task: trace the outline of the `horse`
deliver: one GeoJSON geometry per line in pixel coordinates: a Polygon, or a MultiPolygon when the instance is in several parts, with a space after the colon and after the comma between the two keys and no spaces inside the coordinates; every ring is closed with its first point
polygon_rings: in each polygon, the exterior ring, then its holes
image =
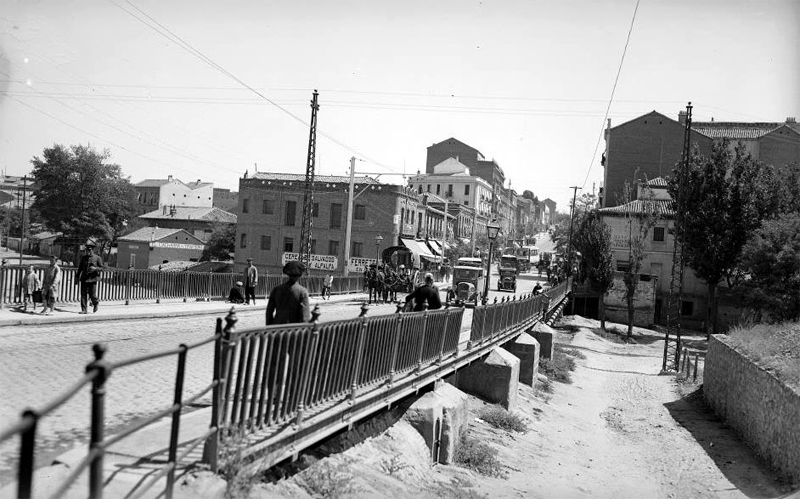
{"type": "Polygon", "coordinates": [[[375,299],[375,303],[378,303],[382,295],[384,283],[384,276],[382,272],[377,271],[374,269],[370,269],[366,275],[369,292],[369,304],[372,304],[373,295],[375,299]]]}

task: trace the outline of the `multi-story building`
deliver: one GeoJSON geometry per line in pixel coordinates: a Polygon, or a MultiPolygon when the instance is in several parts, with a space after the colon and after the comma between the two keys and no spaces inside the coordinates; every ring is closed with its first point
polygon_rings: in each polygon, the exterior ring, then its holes
{"type": "MultiPolygon", "coordinates": [[[[623,187],[626,181],[632,184],[636,181],[669,175],[682,156],[686,116],[685,112],[680,112],[677,121],[653,110],[652,112],[606,130],[606,155],[604,163],[604,174],[602,206],[609,207],[622,204],[623,187]]],[[[704,122],[692,121],[691,144],[704,154],[710,153],[714,140],[729,139],[732,149],[741,141],[754,158],[768,164],[781,165],[800,161],[800,127],[794,118],[787,118],[786,122],[762,123],[704,122]]]]}
{"type": "Polygon", "coordinates": [[[409,186],[420,194],[432,194],[443,198],[452,203],[475,208],[479,215],[488,217],[492,212],[492,188],[490,184],[480,177],[472,175],[469,167],[455,158],[447,158],[441,163],[433,167],[431,173],[415,175],[410,178],[408,182],[409,186]]]}
{"type": "Polygon", "coordinates": [[[213,191],[213,207],[219,208],[225,211],[235,211],[238,205],[238,192],[231,191],[230,189],[214,188],[213,191]]]}
{"type": "MultiPolygon", "coordinates": [[[[417,191],[405,186],[382,184],[370,178],[356,178],[349,260],[345,263],[345,254],[349,177],[339,176],[316,176],[313,189],[314,197],[312,215],[311,272],[343,273],[346,266],[349,272],[359,272],[368,264],[374,262],[382,250],[390,246],[407,245],[425,249],[425,242],[418,246],[416,239],[431,235],[444,235],[444,213],[428,203],[417,191]]],[[[301,174],[258,173],[250,177],[240,179],[238,217],[235,256],[237,266],[243,266],[247,258],[251,258],[258,267],[269,272],[279,272],[285,262],[299,257],[304,195],[305,176],[301,174]]],[[[435,261],[435,256],[426,250],[419,252],[421,256],[435,261]]]]}
{"type": "Polygon", "coordinates": [[[156,227],[178,229],[183,229],[206,243],[215,229],[223,225],[232,226],[238,221],[236,215],[215,207],[195,207],[165,206],[160,209],[138,216],[150,227],[156,227]]]}
{"type": "Polygon", "coordinates": [[[161,209],[165,206],[192,207],[212,207],[214,194],[213,183],[203,182],[199,179],[195,182],[187,184],[169,175],[167,179],[146,179],[134,185],[138,200],[138,213],[142,214],[161,209]]]}

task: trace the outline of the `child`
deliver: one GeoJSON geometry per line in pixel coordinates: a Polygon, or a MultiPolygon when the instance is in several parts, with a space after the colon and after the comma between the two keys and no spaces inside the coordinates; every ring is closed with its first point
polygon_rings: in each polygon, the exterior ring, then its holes
{"type": "Polygon", "coordinates": [[[26,271],[26,273],[23,279],[22,287],[23,295],[23,311],[27,313],[28,304],[29,300],[33,306],[33,311],[35,314],[36,307],[36,303],[33,299],[33,292],[41,290],[41,283],[37,274],[35,273],[33,265],[30,265],[26,271]]]}

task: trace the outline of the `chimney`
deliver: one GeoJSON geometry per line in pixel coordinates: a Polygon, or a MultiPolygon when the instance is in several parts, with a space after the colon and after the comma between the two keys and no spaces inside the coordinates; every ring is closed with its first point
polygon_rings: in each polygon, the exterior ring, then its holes
{"type": "Polygon", "coordinates": [[[201,183],[201,179],[197,179],[197,184],[200,184],[201,183]]]}
{"type": "Polygon", "coordinates": [[[172,182],[173,178],[173,176],[172,175],[168,175],[168,182],[172,182]]]}
{"type": "Polygon", "coordinates": [[[790,123],[792,124],[796,123],[796,117],[787,117],[786,119],[786,123],[790,123]]]}
{"type": "Polygon", "coordinates": [[[163,210],[162,214],[165,215],[167,214],[167,205],[165,205],[163,206],[163,210]]]}
{"type": "Polygon", "coordinates": [[[678,115],[678,123],[681,125],[685,125],[686,123],[687,115],[686,111],[680,111],[678,115]]]}

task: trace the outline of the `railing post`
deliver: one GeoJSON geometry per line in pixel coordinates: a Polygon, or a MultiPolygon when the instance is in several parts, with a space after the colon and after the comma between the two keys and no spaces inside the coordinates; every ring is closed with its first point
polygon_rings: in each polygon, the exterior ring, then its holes
{"type": "Polygon", "coordinates": [[[421,371],[422,361],[422,356],[424,349],[425,342],[427,333],[428,319],[429,311],[424,309],[423,314],[423,325],[419,343],[419,348],[417,354],[417,360],[416,373],[419,373],[421,371]]]}
{"type": "Polygon", "coordinates": [[[105,383],[111,373],[109,364],[104,359],[106,348],[104,344],[94,344],[93,349],[95,360],[86,366],[86,372],[97,370],[99,375],[93,379],[92,386],[91,408],[90,453],[96,453],[91,459],[89,474],[89,499],[102,499],[104,482],[103,471],[104,451],[102,447],[104,435],[105,415],[105,396],[106,392],[105,383]]]}
{"type": "Polygon", "coordinates": [[[448,309],[445,313],[445,320],[444,325],[441,332],[441,339],[439,349],[439,355],[437,360],[437,364],[441,365],[443,358],[443,352],[444,344],[447,334],[447,330],[450,314],[451,316],[451,311],[448,309]]]}
{"type": "Polygon", "coordinates": [[[182,400],[186,363],[188,348],[186,344],[180,344],[178,359],[173,404],[173,412],[172,416],[170,440],[168,455],[168,463],[172,465],[167,477],[167,483],[164,496],[168,499],[172,498],[175,479],[175,472],[177,465],[177,450],[179,442],[180,421],[183,405],[182,400]]]}
{"type": "Polygon", "coordinates": [[[208,275],[208,289],[206,297],[206,301],[210,301],[211,293],[212,293],[213,281],[213,273],[209,272],[208,275]]]}
{"type": "Polygon", "coordinates": [[[694,370],[693,381],[697,380],[698,369],[699,365],[699,353],[695,353],[695,361],[694,370]]]}
{"type": "Polygon", "coordinates": [[[668,328],[665,334],[664,347],[662,365],[662,371],[666,371],[667,360],[668,354],[669,332],[668,328]]]}
{"type": "Polygon", "coordinates": [[[355,402],[358,383],[360,376],[360,371],[364,353],[364,347],[366,335],[366,331],[368,326],[368,320],[366,317],[366,311],[369,310],[365,301],[362,305],[362,314],[359,316],[362,320],[362,324],[359,330],[359,336],[357,345],[356,360],[355,362],[351,380],[350,404],[355,402]]]}
{"type": "Polygon", "coordinates": [[[311,376],[311,371],[317,364],[315,360],[319,336],[319,322],[315,319],[319,317],[318,306],[314,309],[317,313],[316,317],[312,324],[311,339],[304,361],[304,365],[300,381],[301,385],[300,394],[295,425],[298,429],[302,427],[304,413],[306,405],[306,399],[311,376]]]}
{"type": "Polygon", "coordinates": [[[184,283],[183,290],[183,301],[185,304],[188,300],[188,293],[190,274],[187,272],[183,272],[177,275],[182,275],[184,283]]]}
{"type": "Polygon", "coordinates": [[[216,473],[218,470],[218,454],[220,434],[219,416],[220,410],[222,388],[221,383],[221,378],[222,346],[226,339],[222,326],[222,319],[218,318],[216,322],[215,336],[213,369],[212,408],[211,420],[209,428],[217,430],[213,434],[209,436],[204,445],[202,462],[209,465],[211,471],[216,473]]]}
{"type": "Polygon", "coordinates": [[[395,334],[393,340],[388,386],[392,388],[394,381],[396,364],[399,350],[399,342],[402,330],[402,326],[404,319],[404,314],[402,311],[402,307],[398,306],[398,315],[397,326],[395,330],[395,334]]]}
{"type": "Polygon", "coordinates": [[[29,499],[32,495],[32,480],[35,463],[35,440],[39,416],[34,410],[28,409],[22,413],[22,419],[30,421],[29,425],[25,427],[21,435],[20,460],[18,466],[18,477],[17,496],[21,499],[29,499]]]}
{"type": "Polygon", "coordinates": [[[131,297],[132,277],[132,272],[133,268],[129,267],[125,274],[125,304],[126,306],[130,304],[131,297]]]}
{"type": "Polygon", "coordinates": [[[0,309],[2,309],[4,305],[5,299],[5,284],[7,277],[6,275],[7,271],[7,263],[6,259],[2,259],[0,266],[0,309]]]}

